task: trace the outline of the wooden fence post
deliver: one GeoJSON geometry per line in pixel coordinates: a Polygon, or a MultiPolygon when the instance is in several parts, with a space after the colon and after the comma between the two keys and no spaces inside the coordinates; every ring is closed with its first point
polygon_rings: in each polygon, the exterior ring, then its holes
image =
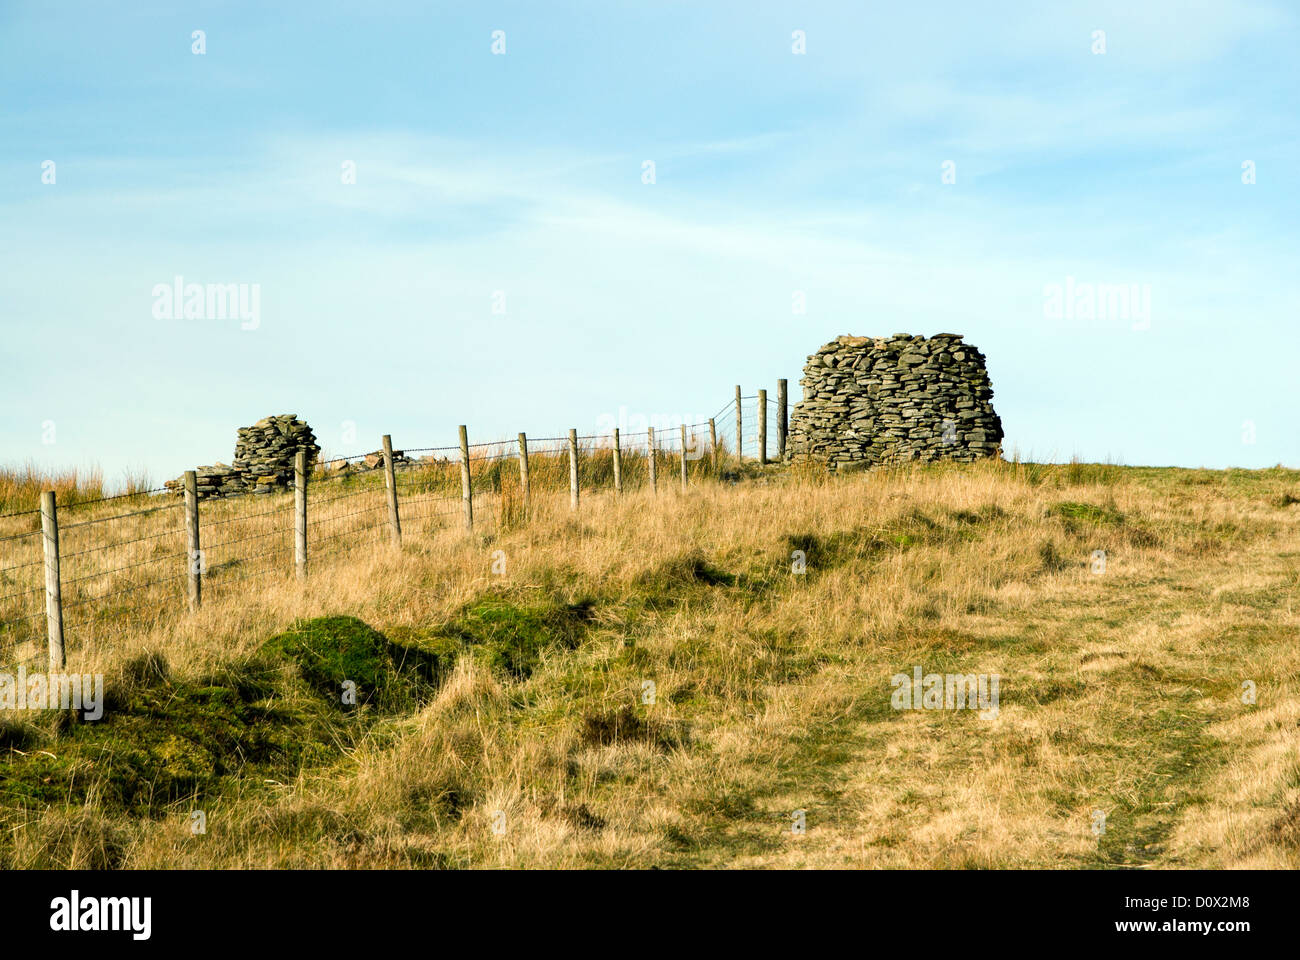
{"type": "Polygon", "coordinates": [[[621,495],[622,491],[622,466],[621,457],[620,434],[619,428],[615,427],[613,431],[613,467],[614,485],[616,494],[621,495]]]}
{"type": "Polygon", "coordinates": [[[301,448],[295,456],[295,564],[296,574],[299,579],[305,579],[307,574],[307,452],[301,448]]]}
{"type": "Polygon", "coordinates": [[[521,431],[518,435],[520,470],[520,479],[522,491],[523,511],[526,519],[530,501],[530,485],[528,451],[526,434],[521,431]]]}
{"type": "Polygon", "coordinates": [[[787,408],[788,404],[788,385],[786,379],[779,379],[777,393],[778,417],[777,428],[778,450],[778,461],[785,461],[788,430],[787,408]]]}
{"type": "Polygon", "coordinates": [[[467,433],[466,425],[459,425],[459,437],[461,452],[461,465],[462,495],[465,525],[467,531],[473,531],[472,490],[467,433]]]}
{"type": "Polygon", "coordinates": [[[650,489],[652,493],[656,491],[657,483],[657,470],[654,429],[653,427],[648,427],[648,472],[650,489]]]}
{"type": "Polygon", "coordinates": [[[758,457],[760,465],[767,465],[767,391],[761,388],[758,392],[758,430],[757,434],[758,450],[758,457]]]}
{"type": "Polygon", "coordinates": [[[568,441],[570,472],[571,509],[577,512],[579,505],[579,479],[577,434],[576,429],[570,428],[568,436],[568,441]]]}
{"type": "Polygon", "coordinates": [[[393,453],[390,435],[383,435],[382,440],[382,447],[384,456],[387,491],[390,532],[393,545],[401,547],[401,533],[397,491],[393,458],[393,453]]]}
{"type": "Polygon", "coordinates": [[[742,404],[741,386],[735,385],[735,413],[736,423],[735,427],[736,439],[736,458],[738,466],[743,460],[742,404]]]}
{"type": "Polygon", "coordinates": [[[687,463],[687,426],[683,423],[680,428],[681,436],[681,485],[683,494],[687,491],[688,478],[687,463]]]}
{"type": "Polygon", "coordinates": [[[58,524],[54,491],[43,491],[41,499],[41,511],[43,538],[46,597],[46,612],[49,658],[51,669],[62,670],[66,665],[62,611],[58,529],[58,524]]]}
{"type": "Polygon", "coordinates": [[[711,457],[711,461],[713,469],[716,475],[718,467],[718,454],[716,424],[714,418],[710,418],[708,422],[709,430],[711,457]]]}
{"type": "Polygon", "coordinates": [[[184,503],[188,566],[187,572],[189,605],[191,612],[200,608],[201,602],[203,561],[200,542],[196,471],[185,471],[183,476],[184,492],[184,503]]]}

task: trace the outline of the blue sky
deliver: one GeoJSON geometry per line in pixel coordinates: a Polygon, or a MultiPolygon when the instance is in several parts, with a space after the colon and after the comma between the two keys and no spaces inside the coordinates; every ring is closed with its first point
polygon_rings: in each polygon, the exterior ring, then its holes
{"type": "Polygon", "coordinates": [[[23,3],[0,4],[1,461],[148,470],[155,482],[232,454],[236,428],[273,413],[297,412],[336,456],[368,451],[388,432],[400,448],[453,443],[459,422],[477,440],[589,430],[622,408],[652,416],[715,411],[740,382],[749,392],[787,376],[795,396],[804,357],[835,335],[958,332],[986,352],[1008,449],[1035,458],[1219,467],[1300,464],[1296,419],[1298,150],[1300,15],[1294,5],[1246,2],[936,3],[23,3]],[[186,282],[259,285],[257,329],[233,319],[158,319],[153,290],[180,275],[186,282]],[[1048,316],[1046,289],[1071,282],[1149,287],[1148,318],[1048,316]],[[193,53],[192,31],[204,30],[206,53],[193,53]],[[793,31],[806,35],[806,54],[792,53],[793,31]],[[495,30],[505,31],[505,55],[492,54],[495,30]]]}

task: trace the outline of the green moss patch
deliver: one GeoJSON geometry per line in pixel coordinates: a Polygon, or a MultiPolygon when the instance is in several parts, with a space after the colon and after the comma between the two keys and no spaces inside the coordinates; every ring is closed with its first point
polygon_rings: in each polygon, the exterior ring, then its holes
{"type": "Polygon", "coordinates": [[[373,705],[386,712],[412,711],[425,698],[449,666],[448,658],[411,646],[395,643],[356,617],[334,616],[301,621],[287,631],[268,640],[261,650],[265,656],[294,663],[302,680],[319,694],[342,704],[345,684],[354,684],[356,705],[373,705]]]}
{"type": "Polygon", "coordinates": [[[555,598],[527,603],[516,602],[504,595],[480,599],[466,606],[458,618],[437,632],[440,638],[453,640],[483,657],[489,665],[519,679],[528,678],[540,663],[544,653],[551,649],[572,649],[580,643],[588,630],[592,616],[593,602],[588,600],[572,603],[555,598]]]}
{"type": "Polygon", "coordinates": [[[1101,525],[1123,523],[1124,515],[1112,507],[1102,506],[1090,503],[1073,501],[1061,501],[1051,506],[1048,511],[1050,515],[1058,517],[1067,522],[1067,528],[1071,521],[1101,525]]]}
{"type": "Polygon", "coordinates": [[[359,620],[343,616],[305,620],[266,642],[256,657],[226,664],[209,674],[187,681],[171,676],[161,655],[149,654],[130,660],[119,674],[105,678],[105,710],[102,719],[90,723],[73,714],[44,715],[5,727],[2,738],[9,749],[0,761],[0,806],[81,806],[92,796],[100,809],[156,817],[167,807],[190,798],[209,800],[242,778],[247,786],[291,778],[303,767],[328,764],[340,758],[339,747],[354,742],[381,715],[415,707],[433,692],[438,670],[437,657],[392,642],[359,620]],[[356,706],[345,703],[342,692],[346,680],[356,683],[356,706]]]}

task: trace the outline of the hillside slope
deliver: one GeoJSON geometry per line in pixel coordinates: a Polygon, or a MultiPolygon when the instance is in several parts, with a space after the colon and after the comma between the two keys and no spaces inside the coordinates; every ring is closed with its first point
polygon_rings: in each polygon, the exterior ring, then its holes
{"type": "Polygon", "coordinates": [[[564,495],[539,498],[534,517],[473,538],[454,526],[364,548],[298,582],[277,579],[136,634],[112,649],[87,649],[68,669],[105,673],[110,709],[96,724],[49,716],[6,721],[0,729],[0,863],[6,866],[645,867],[1300,866],[1300,684],[1294,655],[1300,570],[1300,473],[1282,470],[1224,472],[986,463],[882,471],[828,480],[779,471],[679,492],[586,495],[575,518],[564,495]],[[892,676],[924,673],[998,676],[998,710],[894,710],[892,676]],[[358,706],[342,703],[345,680],[356,684],[358,706]]]}

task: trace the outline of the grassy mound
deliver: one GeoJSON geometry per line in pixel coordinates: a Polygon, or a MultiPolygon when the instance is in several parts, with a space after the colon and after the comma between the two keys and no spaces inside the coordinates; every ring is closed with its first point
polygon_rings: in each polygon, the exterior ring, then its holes
{"type": "Polygon", "coordinates": [[[104,717],[88,723],[69,713],[6,725],[0,739],[10,750],[5,777],[0,780],[0,805],[80,805],[92,797],[100,808],[149,817],[184,799],[219,794],[242,778],[249,785],[295,776],[302,767],[325,764],[339,758],[338,746],[353,741],[376,717],[412,709],[433,692],[438,671],[437,657],[393,642],[354,617],[326,617],[302,621],[266,642],[254,658],[227,664],[192,681],[171,676],[164,657],[151,653],[128,662],[119,675],[106,678],[104,717]],[[342,692],[346,681],[355,685],[355,704],[345,702],[342,692]]]}
{"type": "Polygon", "coordinates": [[[500,670],[517,679],[526,679],[536,670],[546,651],[575,648],[584,637],[592,616],[593,602],[587,599],[572,604],[556,598],[526,603],[516,602],[505,596],[488,596],[468,603],[454,620],[434,633],[433,646],[448,657],[449,650],[472,651],[495,670],[500,670]]]}
{"type": "Polygon", "coordinates": [[[386,713],[404,712],[415,708],[437,684],[439,678],[449,665],[445,659],[412,646],[395,643],[356,617],[334,616],[301,621],[289,630],[268,640],[261,650],[266,657],[295,665],[300,679],[319,695],[344,706],[373,706],[386,713]],[[345,700],[345,692],[356,695],[345,700]]]}

